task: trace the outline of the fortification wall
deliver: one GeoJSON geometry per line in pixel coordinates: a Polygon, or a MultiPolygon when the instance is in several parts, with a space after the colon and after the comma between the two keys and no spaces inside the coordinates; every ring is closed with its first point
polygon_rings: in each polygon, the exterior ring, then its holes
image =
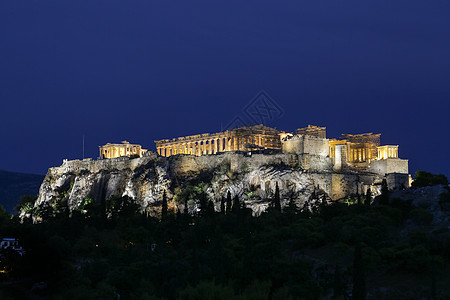
{"type": "Polygon", "coordinates": [[[177,155],[169,158],[170,171],[179,176],[182,176],[188,174],[193,174],[219,167],[222,165],[228,165],[231,172],[240,172],[248,170],[254,170],[266,165],[282,165],[292,167],[296,167],[298,164],[298,159],[296,155],[290,154],[275,154],[271,155],[257,154],[253,154],[251,157],[245,156],[241,153],[226,152],[218,155],[195,156],[189,155],[177,155]]]}
{"type": "Polygon", "coordinates": [[[286,137],[282,144],[282,149],[284,153],[303,154],[309,154],[323,156],[329,156],[329,140],[327,139],[319,138],[308,136],[301,135],[299,136],[286,137]]]}
{"type": "Polygon", "coordinates": [[[330,197],[334,200],[340,199],[353,194],[365,194],[370,187],[373,196],[379,195],[379,187],[375,187],[373,183],[380,183],[381,179],[379,176],[370,174],[341,173],[340,173],[333,173],[332,176],[332,191],[331,189],[330,197]]]}
{"type": "Polygon", "coordinates": [[[386,159],[380,160],[375,160],[370,163],[370,168],[369,166],[370,171],[378,174],[382,176],[385,176],[386,174],[395,173],[408,174],[408,160],[404,159],[394,158],[390,158],[386,159]]]}
{"type": "MultiPolygon", "coordinates": [[[[127,157],[101,160],[81,160],[65,161],[60,167],[50,168],[41,188],[36,205],[48,204],[52,205],[58,201],[66,201],[71,208],[75,208],[87,198],[91,198],[98,202],[105,201],[114,197],[128,196],[138,201],[143,210],[158,208],[165,190],[169,199],[190,184],[197,184],[202,180],[206,185],[206,193],[215,203],[216,207],[220,205],[220,200],[229,190],[234,198],[235,194],[258,214],[273,198],[276,184],[279,184],[283,206],[287,204],[289,197],[294,197],[298,206],[302,207],[315,191],[323,190],[333,201],[357,193],[364,194],[368,188],[372,188],[372,194],[377,195],[378,191],[374,184],[379,185],[382,177],[378,174],[370,174],[359,172],[338,173],[333,171],[332,159],[326,156],[306,154],[284,153],[270,155],[264,154],[254,154],[250,157],[240,153],[227,152],[221,154],[200,156],[186,155],[175,155],[167,158],[149,152],[144,157],[131,159],[127,157]]],[[[405,181],[405,176],[394,175],[388,178],[389,187],[395,187],[405,181]]],[[[191,199],[192,206],[188,209],[196,209],[195,199],[191,199]]],[[[174,204],[183,209],[184,202],[174,204]]]]}

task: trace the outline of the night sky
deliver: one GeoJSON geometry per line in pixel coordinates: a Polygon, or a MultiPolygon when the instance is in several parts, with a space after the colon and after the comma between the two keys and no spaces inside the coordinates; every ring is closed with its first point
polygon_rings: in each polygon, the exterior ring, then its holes
{"type": "Polygon", "coordinates": [[[82,138],[84,134],[86,157],[98,157],[98,145],[126,140],[154,150],[154,140],[209,132],[217,132],[235,118],[243,116],[243,110],[262,89],[284,113],[270,118],[266,125],[289,131],[312,124],[326,126],[328,137],[337,137],[342,133],[380,132],[382,144],[400,145],[399,157],[409,159],[411,173],[421,169],[450,176],[449,142],[450,82],[450,0],[370,1],[229,1],[76,0],[0,1],[0,170],[45,174],[48,167],[61,165],[63,159],[82,158],[82,138]]]}

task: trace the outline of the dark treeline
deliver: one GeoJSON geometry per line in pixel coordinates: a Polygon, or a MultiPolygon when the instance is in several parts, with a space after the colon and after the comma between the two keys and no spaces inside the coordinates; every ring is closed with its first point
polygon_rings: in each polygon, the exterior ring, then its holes
{"type": "Polygon", "coordinates": [[[223,196],[219,211],[215,211],[213,203],[203,195],[197,199],[202,210],[192,216],[186,211],[172,212],[165,192],[162,201],[161,218],[154,218],[139,214],[135,203],[126,197],[99,204],[87,200],[81,209],[70,212],[63,208],[40,212],[43,222],[33,225],[29,219],[22,223],[15,217],[11,219],[5,211],[0,212],[0,231],[21,239],[26,252],[24,257],[3,250],[1,261],[2,275],[0,299],[66,299],[194,299],[423,299],[436,299],[450,295],[446,285],[450,247],[450,230],[430,231],[432,218],[426,210],[415,208],[407,203],[391,201],[385,205],[370,205],[370,195],[358,196],[363,201],[355,201],[355,205],[336,203],[329,205],[322,204],[314,213],[300,210],[291,200],[281,213],[280,194],[278,186],[271,207],[259,217],[252,217],[251,210],[229,193],[223,196]],[[407,224],[414,224],[414,230],[405,230],[407,224]],[[402,289],[406,285],[412,286],[409,290],[402,289]]]}

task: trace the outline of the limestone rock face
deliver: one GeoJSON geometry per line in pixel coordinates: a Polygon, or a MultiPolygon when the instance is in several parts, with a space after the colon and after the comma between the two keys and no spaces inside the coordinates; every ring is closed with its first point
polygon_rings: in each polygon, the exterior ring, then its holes
{"type": "Polygon", "coordinates": [[[312,199],[319,194],[328,200],[358,192],[362,193],[368,188],[372,188],[373,195],[377,195],[377,189],[373,189],[374,182],[381,179],[374,175],[361,176],[357,174],[335,174],[327,163],[324,167],[302,168],[304,157],[297,154],[279,154],[269,155],[257,154],[247,157],[239,153],[226,153],[205,156],[177,155],[166,158],[149,151],[144,157],[131,159],[127,157],[101,160],[66,161],[59,167],[50,168],[41,186],[36,206],[56,206],[58,202],[66,202],[70,210],[76,209],[87,197],[98,203],[107,202],[113,197],[128,196],[138,204],[143,212],[156,213],[161,203],[163,192],[166,191],[171,207],[183,211],[186,202],[191,213],[199,209],[195,194],[183,193],[193,187],[201,188],[215,204],[216,210],[220,210],[220,202],[229,190],[233,198],[236,194],[256,216],[266,209],[274,195],[277,182],[281,193],[281,203],[284,208],[292,199],[298,208],[309,207],[312,199]],[[180,195],[184,195],[183,202],[180,195]]]}

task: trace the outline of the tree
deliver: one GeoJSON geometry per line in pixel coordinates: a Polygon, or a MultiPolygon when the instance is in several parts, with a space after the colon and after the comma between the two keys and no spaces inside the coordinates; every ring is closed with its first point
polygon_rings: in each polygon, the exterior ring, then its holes
{"type": "Polygon", "coordinates": [[[20,197],[20,203],[15,206],[14,209],[16,212],[20,213],[22,209],[24,209],[26,214],[27,213],[32,209],[37,198],[36,196],[30,195],[24,195],[20,197]]]}
{"type": "Polygon", "coordinates": [[[166,191],[164,189],[162,203],[161,216],[161,220],[162,220],[166,219],[168,211],[168,207],[166,191]]]}
{"type": "Polygon", "coordinates": [[[128,196],[119,197],[115,196],[111,196],[109,200],[106,204],[107,204],[107,212],[110,216],[115,217],[132,217],[137,215],[139,211],[139,206],[133,199],[128,196]]]}
{"type": "Polygon", "coordinates": [[[184,215],[186,215],[187,217],[188,213],[188,200],[186,197],[184,200],[184,215]]]}
{"type": "Polygon", "coordinates": [[[379,197],[380,201],[379,200],[380,204],[386,205],[389,204],[389,191],[386,179],[384,178],[383,177],[381,188],[381,193],[379,197]]]}
{"type": "Polygon", "coordinates": [[[215,212],[214,204],[212,200],[210,200],[208,201],[207,214],[209,216],[213,216],[215,212]]]}
{"type": "Polygon", "coordinates": [[[439,185],[441,184],[447,186],[448,184],[448,180],[446,176],[442,174],[437,175],[424,171],[417,171],[415,175],[414,180],[412,183],[412,188],[417,188],[429,186],[439,185]]]}
{"type": "Polygon", "coordinates": [[[372,197],[370,186],[367,190],[365,197],[365,199],[364,204],[367,205],[371,205],[372,197]]]}
{"type": "Polygon", "coordinates": [[[366,300],[366,282],[365,273],[362,255],[362,248],[359,243],[355,248],[354,256],[353,269],[353,279],[352,300],[366,300]]]}
{"type": "Polygon", "coordinates": [[[240,203],[238,195],[235,195],[233,202],[232,210],[234,213],[238,213],[240,209],[240,203]]]}
{"type": "Polygon", "coordinates": [[[281,212],[281,206],[280,197],[280,193],[279,189],[278,182],[276,184],[275,193],[273,201],[273,204],[277,212],[281,212]]]}
{"type": "Polygon", "coordinates": [[[3,205],[0,204],[0,223],[8,222],[10,219],[10,215],[3,206],[3,205]]]}
{"type": "Polygon", "coordinates": [[[361,200],[362,196],[358,193],[360,192],[357,192],[356,197],[356,201],[358,205],[362,204],[362,198],[361,200]]]}
{"type": "Polygon", "coordinates": [[[221,214],[225,214],[225,199],[223,196],[221,199],[221,206],[220,204],[221,211],[220,209],[221,214]]]}
{"type": "Polygon", "coordinates": [[[231,212],[232,208],[232,204],[231,195],[230,191],[227,192],[226,207],[226,212],[227,214],[231,212]]]}

